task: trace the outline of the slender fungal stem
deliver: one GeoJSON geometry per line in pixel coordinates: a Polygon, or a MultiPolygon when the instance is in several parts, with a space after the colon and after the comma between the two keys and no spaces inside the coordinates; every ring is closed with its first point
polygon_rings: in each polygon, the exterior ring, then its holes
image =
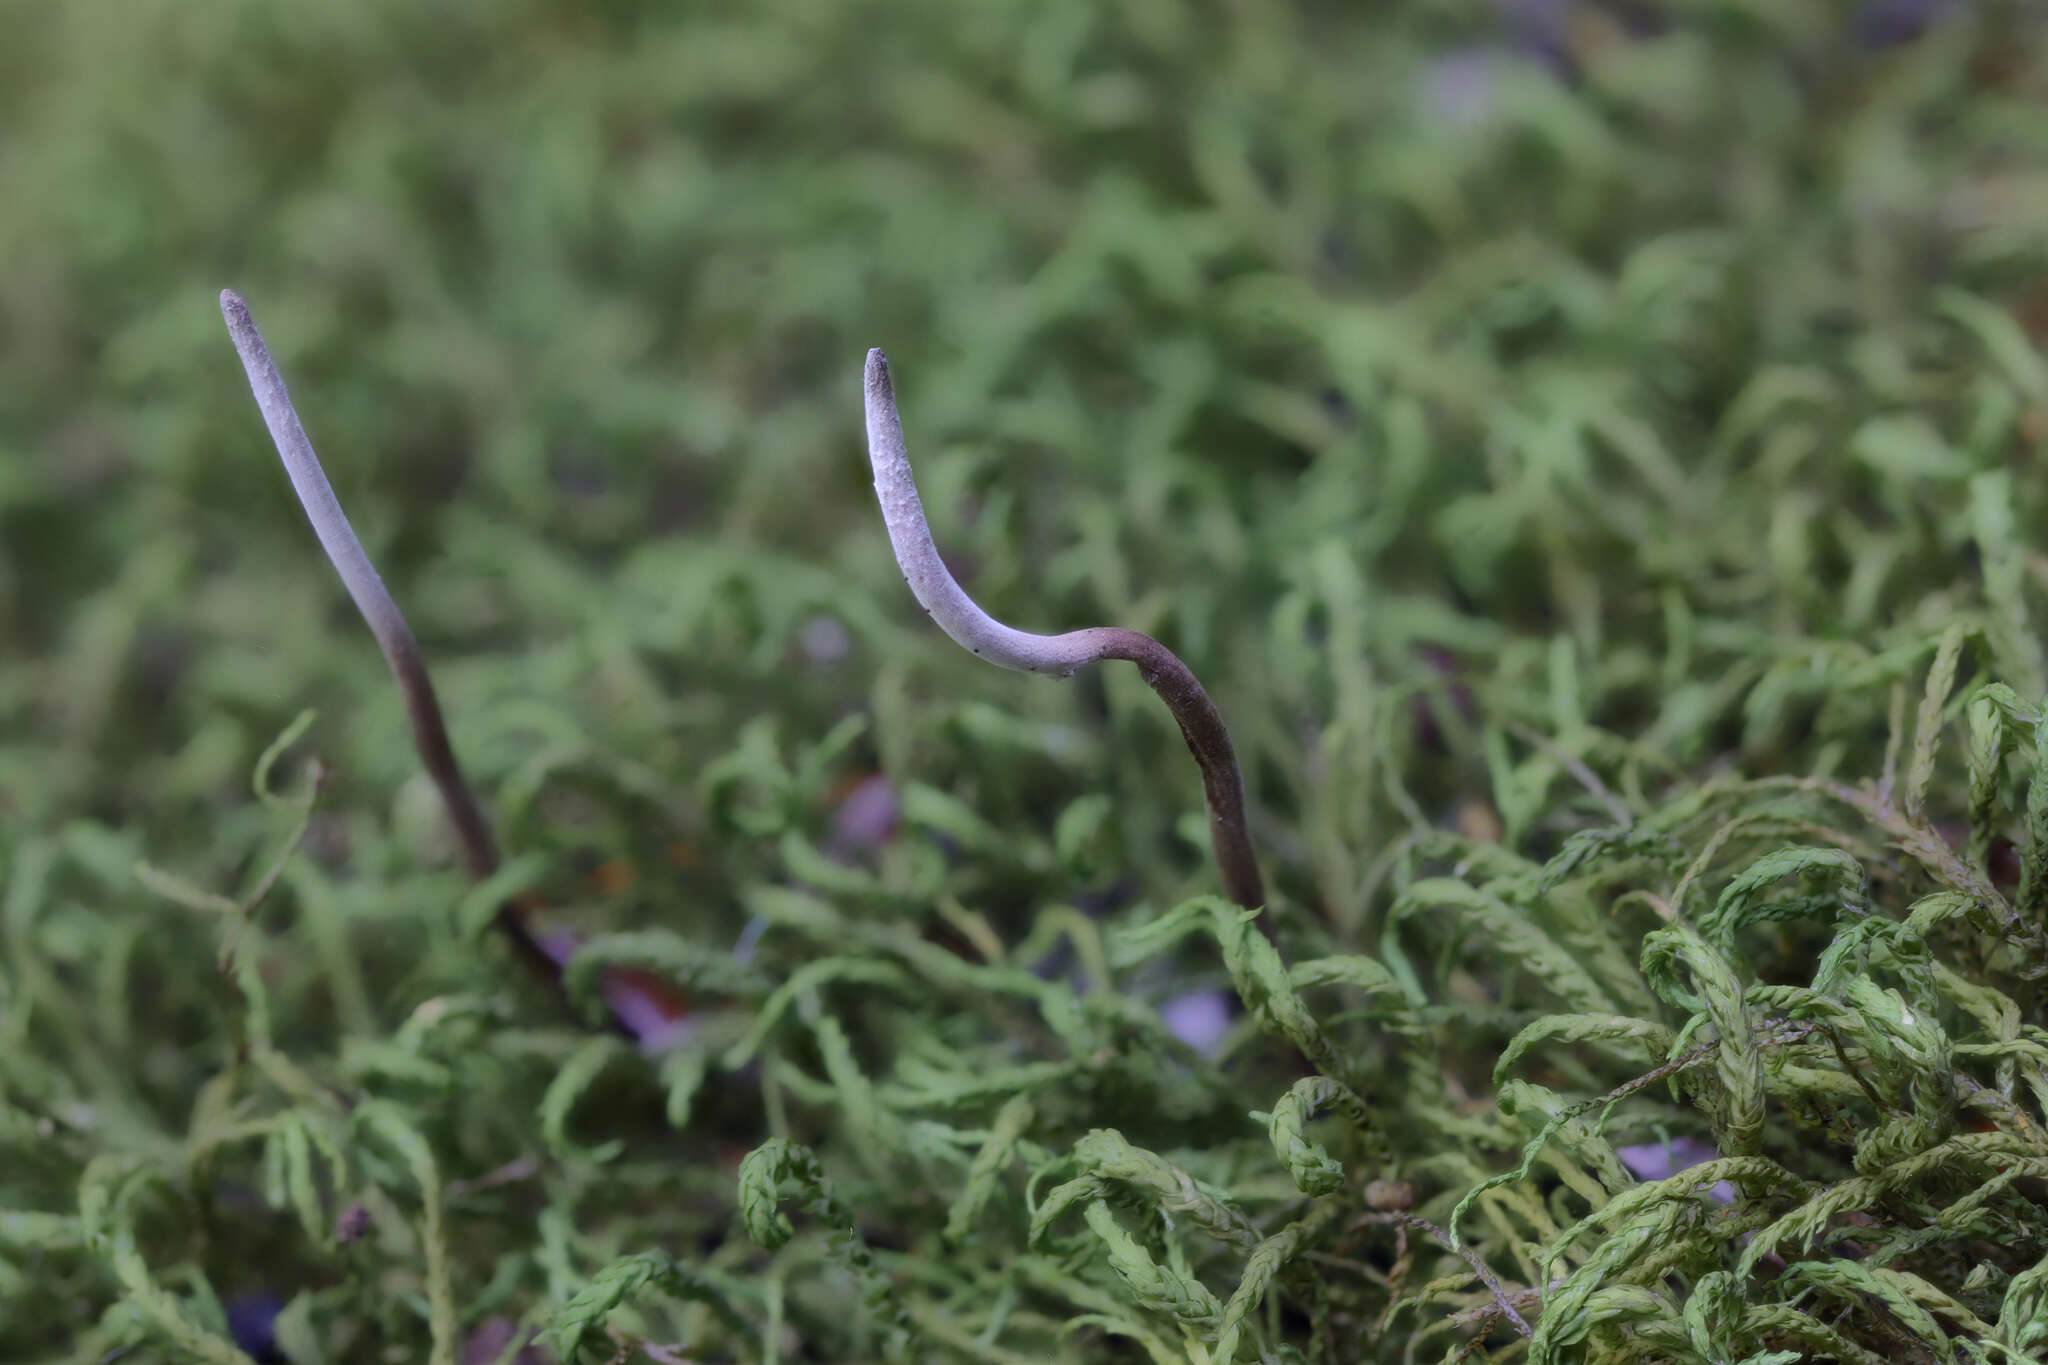
{"type": "MultiPolygon", "coordinates": [[[[1215,860],[1228,897],[1246,909],[1263,909],[1266,895],[1246,822],[1241,778],[1230,737],[1214,704],[1188,667],[1159,641],[1134,630],[1102,626],[1049,636],[1018,631],[992,619],[960,587],[938,553],[914,482],[886,359],[881,349],[869,350],[865,370],[866,427],[875,487],[898,565],[918,602],[948,636],[977,656],[1005,668],[1064,677],[1084,666],[1106,660],[1130,660],[1171,711],[1203,776],[1215,860]]],[[[1266,916],[1259,925],[1270,935],[1266,916]]]]}
{"type": "MultiPolygon", "coordinates": [[[[482,881],[498,868],[499,854],[486,817],[462,775],[451,746],[428,670],[410,629],[347,520],[296,413],[283,380],[244,302],[232,290],[220,295],[222,313],[276,447],[302,505],[325,552],[376,639],[395,678],[408,713],[416,750],[439,792],[472,877],[482,881]]],[[[561,966],[531,933],[519,908],[509,903],[498,910],[495,923],[519,955],[536,972],[559,987],[561,966]]]]}

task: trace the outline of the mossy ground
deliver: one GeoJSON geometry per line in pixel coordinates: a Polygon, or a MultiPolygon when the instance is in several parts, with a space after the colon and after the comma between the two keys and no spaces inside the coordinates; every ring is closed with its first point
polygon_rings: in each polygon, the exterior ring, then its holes
{"type": "Polygon", "coordinates": [[[485,1358],[529,1324],[559,1357],[715,1361],[2020,1360],[2048,1352],[2048,679],[2040,637],[2048,512],[2048,32],[2024,3],[1086,3],[436,4],[4,0],[0,35],[0,1359],[232,1361],[261,1343],[290,1362],[485,1358]],[[987,670],[928,627],[890,564],[860,445],[859,364],[886,345],[939,539],[989,609],[1026,627],[1126,624],[1166,638],[1207,682],[1235,732],[1273,895],[1277,948],[1212,899],[1195,775],[1170,721],[1129,668],[1057,683],[987,670]],[[431,655],[458,744],[510,858],[493,886],[463,883],[383,666],[291,502],[213,305],[223,285],[250,299],[348,509],[431,655]],[[485,930],[513,892],[589,940],[572,982],[588,1006],[611,965],[639,965],[689,994],[687,1040],[652,1057],[563,1012],[485,930]],[[1214,1048],[1191,1047],[1166,1018],[1233,1001],[1214,1048]],[[251,791],[251,770],[306,707],[319,712],[251,791]],[[850,818],[885,792],[892,830],[850,818]]]}

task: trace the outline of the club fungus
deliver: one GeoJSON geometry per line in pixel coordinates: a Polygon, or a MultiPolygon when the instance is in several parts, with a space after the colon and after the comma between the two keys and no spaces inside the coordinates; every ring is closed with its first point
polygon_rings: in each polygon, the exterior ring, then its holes
{"type": "MultiPolygon", "coordinates": [[[[497,871],[500,856],[487,819],[461,772],[451,745],[427,667],[412,633],[341,508],[295,410],[285,384],[244,301],[232,291],[222,291],[219,304],[253,392],[299,500],[326,554],[376,639],[395,678],[408,713],[415,747],[441,798],[471,877],[481,882],[497,871]]],[[[495,923],[521,959],[542,978],[560,989],[562,965],[532,932],[519,905],[510,902],[497,910],[495,923]]]]}
{"type": "MultiPolygon", "coordinates": [[[[1086,665],[1109,660],[1130,660],[1169,708],[1203,776],[1213,851],[1226,894],[1245,909],[1264,909],[1265,892],[1246,822],[1242,782],[1232,743],[1219,712],[1191,670],[1163,644],[1139,631],[1115,627],[1093,627],[1050,636],[1019,631],[994,620],[967,595],[946,567],[932,538],[910,466],[886,357],[879,348],[868,351],[865,369],[866,430],[875,486],[896,560],[917,601],[948,636],[975,655],[1001,667],[1065,678],[1086,665]]],[[[1269,915],[1260,917],[1260,927],[1270,935],[1269,915]]]]}

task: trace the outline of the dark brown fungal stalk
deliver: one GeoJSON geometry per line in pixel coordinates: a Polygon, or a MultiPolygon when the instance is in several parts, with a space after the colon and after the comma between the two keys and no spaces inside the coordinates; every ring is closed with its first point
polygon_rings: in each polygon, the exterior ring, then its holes
{"type": "MultiPolygon", "coordinates": [[[[1162,643],[1136,630],[1100,626],[1048,637],[1015,630],[992,619],[961,589],[936,550],[912,474],[886,358],[880,349],[869,350],[865,370],[866,430],[875,486],[897,562],[920,605],[951,638],[977,656],[1003,667],[1065,678],[1085,665],[1110,660],[1130,660],[1169,708],[1202,775],[1215,860],[1227,896],[1245,909],[1263,910],[1266,896],[1246,821],[1242,782],[1231,739],[1216,707],[1188,667],[1162,643]]],[[[1261,915],[1259,927],[1271,937],[1270,916],[1261,915]]]]}

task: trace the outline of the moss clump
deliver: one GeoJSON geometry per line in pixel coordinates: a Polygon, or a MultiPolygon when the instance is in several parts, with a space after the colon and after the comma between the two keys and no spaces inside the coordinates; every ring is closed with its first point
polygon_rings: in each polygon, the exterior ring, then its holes
{"type": "Polygon", "coordinates": [[[509,1354],[530,1329],[556,1357],[721,1360],[2019,1360],[2048,1348],[2047,759],[2037,526],[2048,522],[2042,29],[2025,4],[1128,5],[556,4],[73,5],[0,5],[0,249],[0,1059],[0,1358],[455,1360],[509,1354]],[[1181,736],[1129,669],[1059,684],[993,673],[940,638],[905,601],[867,490],[856,373],[875,343],[918,379],[909,432],[941,544],[991,613],[1040,630],[1115,620],[1168,642],[1229,718],[1271,893],[1272,943],[1216,890],[1181,736]],[[464,880],[380,662],[293,509],[216,319],[223,284],[255,300],[339,491],[434,662],[451,729],[508,857],[488,884],[464,880]],[[562,1011],[483,931],[512,896],[580,938],[562,1011]],[[623,997],[668,1028],[658,1051],[596,1026],[623,997]]]}

